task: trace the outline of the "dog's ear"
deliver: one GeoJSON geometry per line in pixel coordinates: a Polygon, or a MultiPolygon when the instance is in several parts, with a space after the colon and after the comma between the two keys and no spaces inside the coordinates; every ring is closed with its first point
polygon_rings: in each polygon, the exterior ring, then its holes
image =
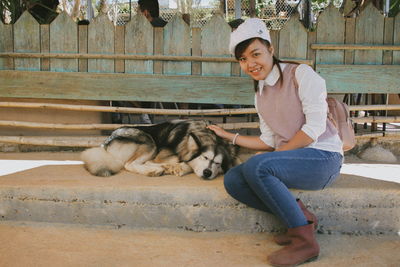
{"type": "Polygon", "coordinates": [[[218,154],[222,155],[222,159],[221,168],[224,174],[225,173],[232,167],[232,160],[233,160],[232,156],[229,151],[227,146],[223,146],[221,145],[217,147],[217,154],[218,154]]]}
{"type": "Polygon", "coordinates": [[[196,151],[200,149],[201,145],[201,143],[199,139],[194,133],[190,132],[188,138],[188,147],[194,151],[196,151]]]}
{"type": "Polygon", "coordinates": [[[189,133],[188,137],[187,135],[187,140],[185,145],[183,149],[181,150],[180,155],[180,159],[183,161],[190,161],[196,157],[200,155],[201,151],[200,152],[201,145],[200,141],[196,135],[192,133],[189,133]]]}
{"type": "Polygon", "coordinates": [[[221,165],[222,170],[224,174],[232,167],[228,160],[229,159],[224,158],[224,159],[221,165]]]}
{"type": "Polygon", "coordinates": [[[221,167],[224,173],[226,173],[229,169],[242,163],[238,155],[239,154],[238,147],[231,144],[229,144],[226,142],[225,141],[225,146],[221,146],[223,147],[222,152],[224,156],[223,161],[221,165],[221,167]]]}

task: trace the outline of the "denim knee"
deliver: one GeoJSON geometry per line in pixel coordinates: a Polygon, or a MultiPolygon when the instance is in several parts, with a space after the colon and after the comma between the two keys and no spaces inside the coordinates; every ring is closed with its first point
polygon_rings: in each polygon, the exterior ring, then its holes
{"type": "Polygon", "coordinates": [[[242,180],[237,176],[241,175],[240,172],[241,172],[240,167],[241,165],[235,167],[230,169],[224,176],[224,184],[225,190],[230,194],[228,195],[234,196],[241,190],[240,181],[242,180]]]}
{"type": "Polygon", "coordinates": [[[257,155],[250,158],[244,163],[243,162],[243,166],[242,170],[245,175],[244,175],[246,180],[251,179],[253,179],[257,178],[257,171],[259,167],[260,161],[261,161],[263,157],[259,157],[262,155],[257,155]]]}

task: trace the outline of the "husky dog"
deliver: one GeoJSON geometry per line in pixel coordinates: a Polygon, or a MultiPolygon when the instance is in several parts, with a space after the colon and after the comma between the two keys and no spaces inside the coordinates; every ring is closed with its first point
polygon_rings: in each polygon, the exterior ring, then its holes
{"type": "Polygon", "coordinates": [[[207,180],[213,179],[239,163],[236,148],[207,128],[208,122],[197,120],[175,120],[170,122],[166,122],[149,126],[122,127],[112,132],[101,147],[92,148],[83,152],[81,156],[87,170],[95,176],[110,176],[117,173],[124,168],[129,171],[149,176],[160,176],[166,174],[171,174],[181,176],[193,172],[198,176],[207,180]]]}

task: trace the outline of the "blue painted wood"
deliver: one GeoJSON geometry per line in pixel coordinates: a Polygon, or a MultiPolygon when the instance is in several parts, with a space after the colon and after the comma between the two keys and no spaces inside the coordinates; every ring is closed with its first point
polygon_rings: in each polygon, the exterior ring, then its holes
{"type": "MultiPolygon", "coordinates": [[[[114,54],[114,26],[108,18],[106,14],[101,14],[93,20],[89,25],[88,42],[88,53],[101,54],[114,54]]],[[[114,60],[104,59],[88,59],[88,72],[93,72],[110,73],[114,72],[114,60]]]]}
{"type": "MultiPolygon", "coordinates": [[[[231,57],[228,47],[229,47],[229,43],[231,28],[220,14],[215,14],[207,24],[203,27],[201,37],[201,48],[203,56],[218,56],[231,57]]],[[[202,76],[231,76],[231,63],[216,63],[202,62],[202,76]]]]}
{"type": "Polygon", "coordinates": [[[279,36],[279,58],[298,59],[307,59],[307,33],[305,29],[299,20],[299,15],[295,13],[290,19],[284,26],[280,31],[279,36]]]}
{"type": "MultiPolygon", "coordinates": [[[[356,21],[356,25],[355,42],[358,44],[383,44],[384,38],[384,16],[374,7],[372,3],[369,3],[367,7],[363,11],[357,19],[356,21]]],[[[375,50],[371,51],[365,50],[356,50],[355,53],[354,64],[375,64],[379,65],[382,64],[383,56],[383,51],[375,50]]]]}
{"type": "MultiPolygon", "coordinates": [[[[332,5],[325,10],[321,14],[318,18],[317,33],[317,43],[321,44],[327,43],[344,44],[345,38],[345,20],[338,10],[332,5]]],[[[335,50],[331,51],[317,50],[316,53],[316,64],[322,63],[329,64],[344,64],[344,50],[335,50]]]]}
{"type": "MultiPolygon", "coordinates": [[[[40,26],[39,24],[30,13],[26,11],[22,15],[17,21],[14,25],[14,52],[31,52],[40,53],[40,26]]],[[[27,70],[40,71],[40,59],[28,58],[19,58],[15,60],[15,69],[20,70],[27,70]]]]}
{"type": "MultiPolygon", "coordinates": [[[[50,24],[50,53],[78,53],[78,29],[77,25],[67,13],[63,12],[64,13],[59,14],[55,20],[50,24]]],[[[69,72],[74,71],[74,72],[78,71],[78,59],[50,59],[50,71],[64,71],[69,72]]]]}
{"type": "Polygon", "coordinates": [[[325,79],[328,92],[333,93],[400,93],[400,85],[399,81],[400,73],[400,65],[325,65],[321,64],[316,66],[316,71],[325,79]]]}
{"type": "MultiPolygon", "coordinates": [[[[153,35],[153,27],[147,19],[139,11],[136,16],[134,16],[132,20],[125,25],[125,54],[153,55],[153,44],[154,40],[153,35]]],[[[125,60],[125,73],[149,74],[153,73],[153,60],[125,60]]]]}
{"type": "MultiPolygon", "coordinates": [[[[174,17],[164,28],[164,55],[171,55],[190,56],[191,52],[190,51],[191,46],[190,29],[189,25],[182,19],[182,15],[178,12],[174,17]]],[[[163,63],[163,68],[164,74],[171,75],[191,75],[191,62],[185,62],[167,61],[163,63]]]]}
{"type": "MultiPolygon", "coordinates": [[[[1,22],[0,23],[0,36],[3,38],[0,38],[0,52],[12,52],[13,50],[12,25],[6,25],[1,22]]],[[[1,58],[0,56],[0,70],[7,70],[13,69],[13,59],[9,58],[1,58]]]]}

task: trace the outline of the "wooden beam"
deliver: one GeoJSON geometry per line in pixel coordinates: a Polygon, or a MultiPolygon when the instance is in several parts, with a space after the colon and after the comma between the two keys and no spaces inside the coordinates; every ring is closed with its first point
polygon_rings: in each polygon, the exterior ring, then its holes
{"type": "MultiPolygon", "coordinates": [[[[16,102],[0,102],[0,107],[7,108],[25,108],[40,109],[63,110],[89,112],[105,112],[122,113],[139,114],[144,113],[148,114],[171,115],[203,116],[208,115],[222,115],[226,116],[242,114],[255,114],[257,113],[255,108],[220,109],[169,109],[134,108],[126,107],[101,106],[89,105],[60,104],[46,103],[16,102]]],[[[349,106],[349,111],[359,111],[382,110],[400,110],[400,105],[396,104],[392,105],[357,105],[349,106]]]]}
{"type": "MultiPolygon", "coordinates": [[[[73,124],[51,123],[24,122],[22,121],[8,121],[0,120],[0,126],[5,127],[12,127],[27,128],[38,129],[61,130],[114,130],[121,127],[126,126],[136,126],[139,124],[73,124]]],[[[369,117],[363,117],[351,118],[354,123],[400,123],[400,116],[371,116],[369,117]]],[[[234,130],[239,129],[256,128],[260,127],[258,122],[241,122],[239,123],[229,123],[217,124],[225,129],[234,130]]]]}
{"type": "Polygon", "coordinates": [[[32,145],[48,146],[69,147],[93,147],[100,146],[105,140],[106,136],[0,136],[0,142],[5,143],[19,144],[32,145]]]}
{"type": "Polygon", "coordinates": [[[311,49],[318,50],[373,50],[400,51],[400,45],[379,45],[359,44],[319,44],[313,43],[315,44],[311,44],[311,49]]]}
{"type": "MultiPolygon", "coordinates": [[[[143,113],[148,114],[171,115],[203,116],[208,116],[221,115],[226,116],[242,114],[256,114],[255,108],[224,109],[205,109],[201,110],[197,109],[160,109],[140,108],[118,107],[104,106],[82,105],[59,104],[45,103],[16,102],[0,102],[0,107],[7,108],[21,108],[44,109],[77,111],[90,112],[109,112],[120,113],[141,114],[143,113]]],[[[366,110],[365,108],[360,110],[366,110]]]]}
{"type": "Polygon", "coordinates": [[[352,106],[349,106],[349,110],[354,111],[358,111],[383,110],[400,110],[400,105],[356,105],[352,106]]]}
{"type": "Polygon", "coordinates": [[[353,122],[358,123],[399,123],[400,121],[400,117],[398,116],[370,116],[368,117],[363,117],[351,118],[353,122]]]}
{"type": "MultiPolygon", "coordinates": [[[[83,148],[100,146],[108,136],[0,136],[0,143],[24,144],[27,145],[53,146],[64,147],[81,147],[83,148]]],[[[385,133],[369,133],[367,134],[356,135],[356,140],[365,139],[394,140],[400,140],[400,134],[396,133],[391,134],[385,133]]]]}
{"type": "MultiPolygon", "coordinates": [[[[38,129],[61,130],[114,130],[124,126],[139,126],[139,124],[72,124],[50,123],[38,123],[34,122],[12,121],[8,121],[0,120],[0,126],[7,127],[12,127],[27,128],[38,129]]],[[[234,130],[250,128],[259,128],[259,122],[241,122],[239,123],[230,123],[216,124],[223,128],[229,130],[234,130]]],[[[144,125],[149,126],[149,123],[144,125]]],[[[140,125],[143,126],[143,124],[140,125]]]]}
{"type": "Polygon", "coordinates": [[[0,53],[0,57],[23,58],[46,58],[69,59],[104,59],[127,60],[151,60],[174,61],[190,61],[213,62],[236,62],[236,59],[229,57],[213,57],[191,56],[176,56],[154,55],[140,55],[118,54],[93,54],[95,53],[88,54],[66,53],[0,53]]]}
{"type": "MultiPolygon", "coordinates": [[[[0,120],[0,126],[5,127],[11,127],[28,128],[37,129],[60,130],[114,130],[123,126],[127,126],[129,125],[117,124],[73,124],[51,123],[40,123],[34,122],[12,121],[8,121],[0,120]]],[[[134,126],[133,124],[128,126],[134,126]]]]}
{"type": "MultiPolygon", "coordinates": [[[[230,57],[217,57],[195,56],[177,56],[155,55],[140,55],[118,54],[93,54],[61,53],[33,53],[1,52],[0,57],[9,58],[45,58],[68,59],[103,59],[126,60],[148,60],[171,61],[182,61],[205,62],[237,62],[236,58],[230,57]]],[[[314,62],[311,60],[294,58],[286,59],[282,58],[281,60],[288,60],[296,62],[302,64],[306,64],[311,66],[314,62]]]]}

